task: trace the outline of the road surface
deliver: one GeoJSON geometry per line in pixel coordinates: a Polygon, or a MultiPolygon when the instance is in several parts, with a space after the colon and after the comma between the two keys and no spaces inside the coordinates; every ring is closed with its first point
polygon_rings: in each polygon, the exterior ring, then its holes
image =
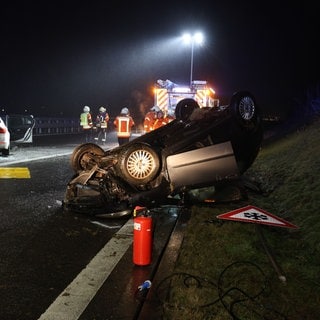
{"type": "Polygon", "coordinates": [[[66,319],[70,320],[107,319],[123,318],[130,319],[148,319],[150,315],[148,308],[152,305],[153,318],[157,319],[157,311],[160,319],[161,309],[158,302],[151,298],[157,282],[172,270],[182,238],[181,225],[177,228],[177,219],[182,216],[184,220],[187,215],[181,215],[181,207],[164,206],[153,211],[154,235],[152,264],[145,266],[135,266],[132,260],[133,222],[132,217],[111,220],[63,212],[61,207],[66,184],[72,174],[69,162],[72,151],[78,143],[67,143],[48,145],[44,144],[14,148],[8,157],[0,157],[0,186],[1,190],[0,213],[2,222],[0,228],[0,274],[1,278],[0,293],[1,319],[5,320],[66,319]],[[1,177],[1,169],[26,168],[31,176],[25,178],[1,177]],[[149,291],[151,304],[145,304],[146,297],[137,296],[137,288],[145,279],[150,279],[154,285],[149,291]],[[171,232],[174,230],[179,230],[172,239],[171,232]]]}

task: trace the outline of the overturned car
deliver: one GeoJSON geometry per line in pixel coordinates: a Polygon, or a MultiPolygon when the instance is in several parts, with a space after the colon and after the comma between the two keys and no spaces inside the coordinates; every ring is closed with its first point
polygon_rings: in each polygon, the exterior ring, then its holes
{"type": "Polygon", "coordinates": [[[246,91],[240,91],[233,95],[228,105],[210,108],[200,108],[196,101],[192,99],[183,99],[177,105],[175,111],[175,119],[167,125],[138,137],[124,145],[105,151],[97,145],[92,143],[82,144],[75,148],[71,157],[71,165],[75,173],[67,187],[63,204],[65,210],[90,214],[91,215],[104,214],[111,217],[125,215],[131,212],[136,205],[149,206],[177,197],[182,197],[193,190],[198,190],[202,188],[214,187],[237,180],[253,163],[259,151],[263,135],[260,111],[252,94],[246,91]]]}

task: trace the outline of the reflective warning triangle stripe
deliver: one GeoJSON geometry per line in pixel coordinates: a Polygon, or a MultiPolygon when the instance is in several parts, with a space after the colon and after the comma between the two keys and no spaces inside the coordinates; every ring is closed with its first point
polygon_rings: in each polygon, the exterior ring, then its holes
{"type": "Polygon", "coordinates": [[[224,214],[218,215],[217,218],[222,219],[237,221],[247,222],[252,223],[269,225],[281,227],[294,228],[298,228],[297,226],[285,220],[266,211],[260,208],[250,205],[234,210],[224,214]]]}

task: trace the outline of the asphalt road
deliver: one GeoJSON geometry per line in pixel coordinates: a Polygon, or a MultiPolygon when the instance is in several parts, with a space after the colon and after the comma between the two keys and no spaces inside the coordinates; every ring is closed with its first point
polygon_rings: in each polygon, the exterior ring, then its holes
{"type": "Polygon", "coordinates": [[[178,226],[177,222],[182,216],[182,221],[187,218],[180,207],[166,206],[156,209],[152,213],[154,230],[152,263],[147,266],[137,266],[132,262],[133,221],[131,217],[111,220],[64,212],[62,208],[62,202],[66,185],[73,173],[69,164],[71,152],[77,143],[66,141],[49,145],[43,143],[15,148],[8,157],[0,157],[0,169],[10,168],[27,168],[30,178],[17,178],[3,177],[0,170],[0,214],[1,218],[0,233],[0,319],[5,320],[66,319],[70,320],[107,319],[149,319],[150,313],[148,307],[152,306],[153,319],[157,319],[156,309],[160,318],[161,310],[153,292],[156,283],[172,269],[182,238],[183,223],[178,226]],[[154,284],[148,292],[137,292],[138,286],[148,278],[154,284]],[[176,231],[174,239],[171,235],[172,230],[176,231]]]}

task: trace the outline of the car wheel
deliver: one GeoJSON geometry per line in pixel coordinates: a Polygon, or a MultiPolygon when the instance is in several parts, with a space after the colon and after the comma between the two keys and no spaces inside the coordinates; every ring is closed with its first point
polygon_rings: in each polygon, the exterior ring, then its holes
{"type": "Polygon", "coordinates": [[[242,91],[240,92],[236,92],[232,97],[230,105],[231,109],[239,123],[245,128],[249,130],[253,130],[257,129],[260,123],[260,119],[258,109],[254,96],[250,93],[246,91],[242,91]]]}
{"type": "Polygon", "coordinates": [[[188,98],[187,99],[183,99],[177,103],[175,110],[175,115],[176,119],[184,121],[187,121],[190,117],[193,111],[196,109],[200,108],[198,104],[194,99],[188,98]]]}
{"type": "Polygon", "coordinates": [[[86,170],[90,169],[97,163],[96,156],[100,157],[104,155],[104,150],[99,146],[93,143],[84,143],[86,144],[82,144],[75,148],[71,156],[71,166],[75,172],[82,170],[86,170]]]}
{"type": "Polygon", "coordinates": [[[135,144],[127,148],[122,155],[120,161],[121,169],[121,173],[125,180],[130,183],[137,185],[145,184],[151,181],[157,175],[160,165],[158,154],[154,150],[148,146],[143,144],[135,144]]]}

